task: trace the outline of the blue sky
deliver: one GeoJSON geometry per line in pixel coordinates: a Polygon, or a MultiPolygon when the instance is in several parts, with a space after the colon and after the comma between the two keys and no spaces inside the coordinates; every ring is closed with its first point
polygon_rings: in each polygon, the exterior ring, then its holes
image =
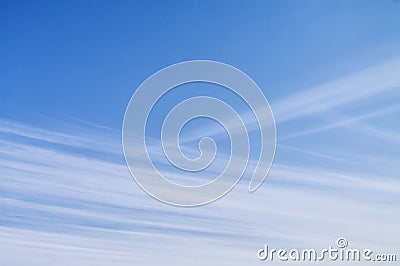
{"type": "MultiPolygon", "coordinates": [[[[351,245],[399,254],[399,217],[400,181],[398,161],[400,149],[399,121],[400,109],[400,3],[396,1],[352,1],[218,1],[153,1],[146,3],[127,1],[0,1],[0,208],[0,260],[7,265],[150,265],[178,265],[190,263],[196,265],[257,265],[256,251],[266,243],[279,247],[326,248],[341,236],[347,237],[351,245]],[[247,193],[247,180],[242,181],[229,195],[214,203],[200,208],[181,209],[163,204],[146,195],[133,181],[124,161],[121,144],[121,129],[125,109],[133,92],[151,74],[171,64],[193,59],[208,59],[228,63],[247,73],[261,88],[269,101],[277,123],[277,151],[271,173],[261,188],[254,193],[247,193]]],[[[153,138],[154,153],[161,168],[165,160],[156,144],[163,112],[184,98],[203,94],[223,99],[235,106],[251,128],[252,120],[243,104],[228,93],[213,86],[188,85],[178,89],[164,99],[148,134],[153,138]]],[[[197,121],[184,130],[185,148],[192,152],[199,137],[212,133],[223,147],[227,144],[222,131],[209,121],[197,121]]],[[[217,163],[201,176],[202,180],[212,179],[221,164],[217,163]]],[[[170,173],[172,179],[191,182],[186,175],[170,173]]],[[[256,144],[257,131],[249,130],[256,144]]]]}

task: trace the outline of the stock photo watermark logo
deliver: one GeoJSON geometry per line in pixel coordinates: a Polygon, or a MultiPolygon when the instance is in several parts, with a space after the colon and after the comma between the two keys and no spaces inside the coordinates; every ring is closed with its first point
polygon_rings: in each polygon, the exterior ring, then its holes
{"type": "Polygon", "coordinates": [[[334,261],[357,261],[380,262],[394,262],[398,260],[396,254],[390,254],[376,253],[370,249],[349,248],[349,242],[345,238],[341,237],[336,240],[336,247],[330,246],[321,250],[311,249],[293,249],[289,250],[283,249],[272,249],[267,245],[257,251],[257,258],[262,261],[301,261],[305,262],[318,261],[325,261],[329,260],[334,261]]]}
{"type": "Polygon", "coordinates": [[[139,186],[151,196],[163,202],[178,206],[198,206],[213,202],[229,192],[240,180],[248,164],[250,151],[249,134],[246,123],[233,107],[218,98],[206,96],[198,96],[189,98],[174,106],[167,115],[162,125],[161,134],[162,148],[167,161],[180,170],[191,172],[202,171],[212,163],[216,154],[216,143],[211,137],[202,138],[199,143],[200,156],[194,159],[190,159],[182,152],[179,142],[180,133],[184,125],[195,118],[204,117],[214,120],[224,127],[229,136],[230,144],[230,154],[228,162],[224,170],[217,177],[207,184],[195,186],[185,186],[174,183],[167,179],[158,171],[150,157],[146,141],[146,126],[149,115],[157,101],[174,88],[181,85],[196,82],[202,82],[214,84],[225,87],[243,100],[251,110],[257,120],[261,145],[257,163],[249,184],[249,192],[254,192],[262,183],[267,176],[273,160],[276,146],[276,134],[274,118],[269,104],[262,91],[251,78],[236,68],[221,62],[202,60],[184,62],[169,66],[152,75],[139,86],[131,98],[125,113],[122,134],[122,141],[125,159],[131,174],[139,186]],[[195,106],[204,108],[193,108],[195,106]]]}

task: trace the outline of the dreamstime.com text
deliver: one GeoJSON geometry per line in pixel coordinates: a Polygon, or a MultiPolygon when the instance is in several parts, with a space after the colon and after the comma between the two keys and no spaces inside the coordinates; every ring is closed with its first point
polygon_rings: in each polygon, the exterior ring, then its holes
{"type": "Polygon", "coordinates": [[[258,250],[257,255],[260,260],[265,261],[267,260],[272,261],[321,261],[327,260],[338,261],[365,261],[388,262],[393,262],[397,261],[396,254],[376,254],[370,249],[366,249],[348,248],[348,241],[344,238],[338,238],[336,243],[337,247],[328,246],[330,247],[318,251],[314,249],[293,249],[289,250],[283,249],[272,249],[265,245],[264,248],[258,250]]]}

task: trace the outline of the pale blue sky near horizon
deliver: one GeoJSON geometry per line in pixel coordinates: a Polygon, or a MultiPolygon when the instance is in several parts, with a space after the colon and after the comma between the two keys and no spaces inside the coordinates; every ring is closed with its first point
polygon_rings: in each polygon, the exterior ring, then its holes
{"type": "MultiPolygon", "coordinates": [[[[367,248],[400,255],[399,215],[400,183],[398,160],[400,153],[400,1],[394,1],[187,1],[89,1],[0,1],[0,260],[7,265],[187,265],[256,265],[281,263],[257,261],[256,251],[266,243],[276,248],[326,248],[340,237],[346,237],[352,247],[367,248]],[[136,88],[153,73],[171,64],[198,59],[214,60],[230,64],[248,74],[260,87],[271,105],[277,128],[277,151],[270,175],[256,193],[247,193],[247,180],[242,181],[226,196],[214,203],[198,208],[176,208],[158,202],[142,191],[131,178],[123,157],[121,141],[122,123],[125,109],[136,88]]],[[[152,115],[148,133],[152,152],[162,169],[166,163],[157,139],[165,112],[183,99],[197,95],[213,96],[231,103],[250,125],[252,121],[243,102],[218,86],[190,84],[177,88],[166,96],[152,115]]],[[[209,121],[194,121],[184,129],[185,148],[195,153],[199,137],[212,134],[224,148],[228,137],[209,121]]],[[[195,177],[211,181],[214,172],[222,169],[224,152],[211,170],[195,177]]],[[[188,176],[166,167],[172,178],[185,183],[188,176]]],[[[250,175],[257,158],[252,155],[245,177],[250,175]]],[[[250,130],[252,145],[257,146],[257,130],[250,130]]]]}

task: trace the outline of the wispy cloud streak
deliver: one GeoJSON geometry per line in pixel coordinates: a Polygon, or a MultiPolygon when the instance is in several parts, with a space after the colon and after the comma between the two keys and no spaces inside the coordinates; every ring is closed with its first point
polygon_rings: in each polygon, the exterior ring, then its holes
{"type": "MultiPolygon", "coordinates": [[[[293,246],[316,247],[329,245],[340,235],[345,235],[353,243],[394,250],[398,248],[393,239],[400,218],[396,211],[396,206],[389,203],[399,201],[397,170],[393,165],[392,174],[384,178],[362,172],[293,166],[280,162],[276,163],[267,182],[254,194],[247,193],[247,184],[241,183],[227,196],[211,205],[195,208],[176,208],[157,202],[140,190],[132,180],[123,161],[118,162],[72,151],[65,152],[64,147],[48,146],[29,141],[8,137],[1,140],[0,167],[2,178],[0,189],[0,204],[2,211],[0,222],[0,246],[8,248],[9,252],[0,255],[2,261],[12,265],[22,265],[27,257],[42,265],[52,265],[55,261],[59,265],[94,263],[98,265],[153,265],[155,259],[162,257],[164,265],[175,265],[183,262],[199,265],[221,261],[221,265],[247,265],[258,264],[254,253],[266,242],[276,246],[289,247],[293,246]],[[377,228],[374,235],[368,235],[370,228],[377,228]],[[379,208],[383,203],[387,208],[379,208]],[[383,220],[378,217],[391,217],[383,220]]],[[[75,141],[81,138],[79,131],[69,136],[64,136],[63,144],[72,142],[74,147],[84,145],[75,141]]],[[[100,130],[92,138],[93,143],[109,137],[100,130]]],[[[13,132],[12,128],[5,130],[11,124],[1,124],[2,131],[13,132]]],[[[35,139],[46,138],[46,134],[36,135],[35,139]]]]}

